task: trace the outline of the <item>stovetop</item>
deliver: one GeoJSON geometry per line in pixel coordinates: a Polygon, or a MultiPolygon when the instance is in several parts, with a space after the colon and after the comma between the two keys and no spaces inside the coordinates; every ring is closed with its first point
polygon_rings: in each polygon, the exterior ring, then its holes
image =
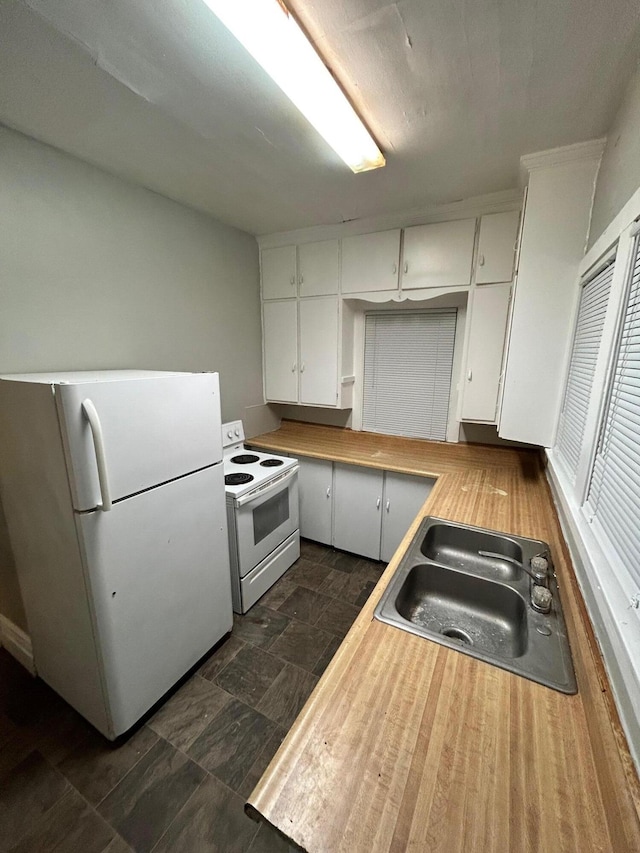
{"type": "Polygon", "coordinates": [[[284,457],[273,454],[249,450],[244,447],[244,431],[241,421],[226,423],[222,425],[223,443],[223,465],[225,477],[225,490],[228,496],[239,497],[277,478],[297,464],[297,459],[289,457],[284,457]]]}

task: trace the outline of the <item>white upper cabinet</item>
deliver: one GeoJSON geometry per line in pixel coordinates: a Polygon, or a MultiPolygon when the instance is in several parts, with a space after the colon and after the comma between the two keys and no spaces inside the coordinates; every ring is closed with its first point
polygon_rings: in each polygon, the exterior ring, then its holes
{"type": "Polygon", "coordinates": [[[266,248],[261,251],[261,265],[262,299],[278,299],[296,296],[296,246],[284,246],[275,248],[266,248]]]}
{"type": "Polygon", "coordinates": [[[578,272],[588,234],[594,182],[599,159],[578,159],[533,169],[530,173],[507,355],[499,429],[499,435],[503,438],[549,447],[553,447],[563,396],[567,363],[577,302],[578,272]]]}
{"type": "Polygon", "coordinates": [[[507,283],[478,288],[474,290],[469,319],[470,326],[467,352],[466,369],[464,380],[461,419],[495,424],[496,417],[511,285],[507,283]]]}
{"type": "Polygon", "coordinates": [[[402,289],[410,289],[470,285],[476,222],[475,218],[463,220],[410,227],[404,230],[404,254],[402,276],[402,289]]]}
{"type": "Polygon", "coordinates": [[[339,308],[337,296],[271,301],[263,301],[263,324],[265,399],[272,402],[287,402],[334,407],[338,405],[339,308]]]}
{"type": "Polygon", "coordinates": [[[365,292],[397,290],[400,243],[400,229],[346,237],[342,239],[342,294],[365,292]]]}
{"type": "Polygon", "coordinates": [[[481,284],[488,283],[511,282],[514,270],[514,261],[520,214],[519,210],[486,215],[481,218],[476,275],[476,283],[481,284]]]}
{"type": "Polygon", "coordinates": [[[297,300],[263,302],[263,333],[264,355],[265,397],[267,401],[298,402],[297,323],[297,300]]]}
{"type": "Polygon", "coordinates": [[[336,406],[338,398],[338,298],[333,296],[299,300],[300,346],[300,403],[310,405],[325,405],[336,406]]]}
{"type": "Polygon", "coordinates": [[[339,240],[330,240],[298,245],[298,277],[299,295],[303,297],[312,296],[333,295],[338,293],[339,275],[339,240]]]}

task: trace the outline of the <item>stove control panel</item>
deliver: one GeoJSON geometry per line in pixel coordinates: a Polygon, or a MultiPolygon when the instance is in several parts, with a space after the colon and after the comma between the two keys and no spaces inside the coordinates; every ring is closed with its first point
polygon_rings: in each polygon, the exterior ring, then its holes
{"type": "Polygon", "coordinates": [[[245,436],[242,420],[237,421],[229,422],[222,425],[222,439],[223,447],[228,447],[245,441],[245,436]]]}

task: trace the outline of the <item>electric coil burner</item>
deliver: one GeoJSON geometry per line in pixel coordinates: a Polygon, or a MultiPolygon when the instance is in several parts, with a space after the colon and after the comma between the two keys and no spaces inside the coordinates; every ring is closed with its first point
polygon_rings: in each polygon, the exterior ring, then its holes
{"type": "Polygon", "coordinates": [[[282,457],[275,454],[247,450],[244,445],[244,430],[241,420],[222,424],[223,454],[233,602],[234,610],[239,613],[246,613],[299,557],[299,521],[298,460],[292,457],[282,457]]]}
{"type": "Polygon", "coordinates": [[[236,472],[225,475],[225,485],[240,485],[248,483],[254,480],[254,478],[252,475],[245,473],[236,472]]]}
{"type": "Polygon", "coordinates": [[[231,462],[243,465],[247,464],[251,464],[259,461],[259,456],[251,453],[242,454],[231,457],[231,462]]]}

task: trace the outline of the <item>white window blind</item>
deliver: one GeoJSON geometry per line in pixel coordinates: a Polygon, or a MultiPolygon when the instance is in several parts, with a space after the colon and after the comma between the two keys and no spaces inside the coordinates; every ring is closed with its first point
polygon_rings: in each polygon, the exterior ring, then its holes
{"type": "Polygon", "coordinates": [[[568,375],[556,444],[556,450],[571,477],[571,481],[575,482],[583,441],[583,437],[594,376],[614,269],[614,261],[586,282],[582,287],[568,375]]]}
{"type": "Polygon", "coordinates": [[[591,514],[594,534],[625,566],[635,580],[640,583],[640,238],[636,238],[633,255],[634,259],[629,282],[614,369],[588,492],[587,511],[591,514]]]}
{"type": "Polygon", "coordinates": [[[457,310],[435,310],[426,312],[367,315],[365,325],[365,344],[363,430],[404,436],[445,440],[446,436],[456,323],[457,310]]]}

